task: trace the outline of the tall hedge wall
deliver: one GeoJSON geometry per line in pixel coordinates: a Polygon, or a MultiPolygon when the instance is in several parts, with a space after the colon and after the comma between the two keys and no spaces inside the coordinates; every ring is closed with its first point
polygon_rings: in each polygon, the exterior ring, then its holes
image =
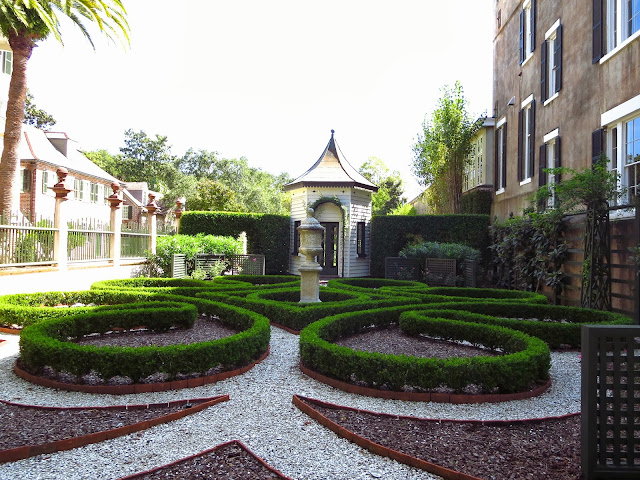
{"type": "Polygon", "coordinates": [[[490,215],[492,200],[492,192],[485,190],[475,190],[463,193],[461,200],[461,213],[466,214],[479,214],[490,215]]]}
{"type": "Polygon", "coordinates": [[[237,237],[243,230],[247,235],[247,247],[248,253],[265,255],[265,268],[267,274],[278,274],[287,273],[289,266],[290,228],[290,217],[281,215],[246,213],[216,212],[185,212],[181,217],[179,233],[189,235],[195,235],[199,233],[237,237]]]}
{"type": "Polygon", "coordinates": [[[419,234],[426,241],[457,243],[461,243],[480,250],[484,258],[488,256],[490,215],[434,215],[402,216],[388,215],[386,216],[373,216],[371,224],[371,276],[384,277],[384,263],[385,257],[397,256],[399,251],[406,245],[409,239],[408,235],[414,237],[419,234]]]}

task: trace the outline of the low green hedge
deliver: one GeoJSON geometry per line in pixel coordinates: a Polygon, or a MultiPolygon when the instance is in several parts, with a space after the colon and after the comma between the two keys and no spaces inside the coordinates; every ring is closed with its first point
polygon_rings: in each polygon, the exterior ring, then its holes
{"type": "Polygon", "coordinates": [[[269,346],[270,330],[268,319],[254,312],[228,305],[200,300],[200,305],[206,313],[218,316],[221,323],[241,331],[229,337],[187,345],[181,344],[162,347],[149,346],[139,347],[126,347],[81,345],[67,340],[88,333],[105,331],[114,327],[130,328],[141,324],[153,329],[165,329],[169,322],[187,324],[186,318],[195,319],[196,310],[193,305],[185,304],[178,308],[150,308],[151,303],[139,308],[94,312],[49,319],[24,328],[20,340],[20,365],[35,374],[45,366],[79,376],[95,372],[105,379],[117,376],[129,377],[136,383],[155,373],[166,373],[170,380],[180,374],[184,375],[203,374],[212,368],[221,367],[224,371],[249,364],[265,352],[269,346]]]}
{"type": "Polygon", "coordinates": [[[328,287],[347,290],[358,291],[365,291],[369,292],[373,289],[379,289],[383,287],[413,287],[418,289],[423,288],[427,288],[425,284],[420,282],[414,281],[398,280],[378,278],[341,278],[337,279],[333,279],[328,281],[328,287]]]}
{"type": "Polygon", "coordinates": [[[533,382],[547,379],[550,360],[548,347],[541,341],[518,332],[492,326],[466,323],[444,319],[406,317],[405,324],[413,322],[415,331],[443,334],[480,343],[486,341],[491,344],[500,346],[510,353],[496,357],[451,358],[447,359],[423,358],[401,355],[391,355],[354,350],[331,343],[340,338],[359,333],[371,327],[383,327],[399,321],[403,313],[415,307],[406,306],[346,313],[322,319],[306,327],[300,334],[300,356],[305,366],[326,375],[346,382],[361,381],[375,388],[398,390],[409,388],[426,391],[444,387],[459,391],[470,385],[476,385],[487,392],[497,389],[502,393],[527,390],[533,382]]]}
{"type": "Polygon", "coordinates": [[[281,287],[288,286],[299,285],[301,277],[293,275],[227,275],[214,278],[213,285],[220,286],[226,286],[229,284],[234,284],[237,282],[241,282],[249,284],[255,287],[274,286],[281,287]]]}
{"type": "Polygon", "coordinates": [[[425,309],[446,310],[450,312],[439,311],[438,315],[453,319],[466,318],[466,314],[459,311],[483,314],[485,317],[475,317],[480,321],[518,330],[541,339],[548,343],[551,348],[569,347],[574,348],[581,348],[581,325],[595,324],[608,325],[624,325],[633,324],[633,319],[617,313],[575,307],[532,304],[520,302],[493,300],[480,301],[454,302],[443,304],[424,304],[425,309]]]}
{"type": "Polygon", "coordinates": [[[348,293],[354,297],[352,299],[339,301],[301,304],[295,302],[296,294],[299,301],[299,290],[291,289],[273,290],[269,292],[239,292],[231,294],[227,293],[210,291],[202,292],[196,295],[200,298],[223,302],[239,306],[260,313],[279,325],[298,331],[320,318],[340,313],[361,310],[373,307],[388,307],[416,303],[414,298],[384,296],[353,291],[342,291],[326,288],[321,288],[320,293],[321,299],[327,295],[348,293]],[[266,298],[259,298],[265,295],[279,297],[284,301],[266,298]]]}
{"type": "Polygon", "coordinates": [[[548,304],[548,299],[542,294],[533,292],[514,290],[483,288],[453,287],[428,287],[424,285],[421,287],[382,287],[379,293],[393,294],[414,295],[421,299],[427,297],[435,296],[456,297],[456,300],[473,299],[503,299],[513,301],[523,301],[538,304],[548,304]]]}

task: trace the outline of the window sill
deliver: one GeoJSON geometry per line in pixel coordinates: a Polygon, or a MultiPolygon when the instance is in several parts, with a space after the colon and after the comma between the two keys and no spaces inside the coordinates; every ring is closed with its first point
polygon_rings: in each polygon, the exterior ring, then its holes
{"type": "Polygon", "coordinates": [[[600,66],[618,53],[625,48],[636,39],[640,38],[640,30],[639,30],[626,39],[621,43],[602,57],[600,58],[599,62],[600,66]]]}
{"type": "Polygon", "coordinates": [[[533,52],[529,52],[524,60],[520,65],[522,68],[533,56],[533,52]]]}
{"type": "Polygon", "coordinates": [[[548,105],[559,96],[559,92],[555,92],[551,97],[544,101],[543,106],[547,106],[548,105]]]}
{"type": "Polygon", "coordinates": [[[495,196],[500,195],[505,193],[505,189],[503,188],[501,188],[495,192],[495,196]]]}
{"type": "Polygon", "coordinates": [[[522,186],[532,183],[532,178],[530,177],[526,179],[525,179],[519,183],[521,187],[522,186]]]}
{"type": "Polygon", "coordinates": [[[609,216],[610,220],[621,219],[625,219],[634,218],[636,213],[635,212],[635,208],[630,206],[628,209],[622,209],[614,210],[609,212],[609,216]]]}

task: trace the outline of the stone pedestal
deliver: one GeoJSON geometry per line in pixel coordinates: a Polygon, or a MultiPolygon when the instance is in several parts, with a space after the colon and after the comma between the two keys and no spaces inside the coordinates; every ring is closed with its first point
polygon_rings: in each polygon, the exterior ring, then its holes
{"type": "Polygon", "coordinates": [[[301,263],[299,269],[301,277],[301,284],[300,303],[316,303],[320,302],[319,295],[319,275],[323,268],[316,262],[315,258],[323,252],[322,244],[322,240],[325,230],[315,218],[310,215],[307,219],[303,220],[297,229],[300,234],[300,245],[299,252],[303,254],[305,258],[301,263]]]}

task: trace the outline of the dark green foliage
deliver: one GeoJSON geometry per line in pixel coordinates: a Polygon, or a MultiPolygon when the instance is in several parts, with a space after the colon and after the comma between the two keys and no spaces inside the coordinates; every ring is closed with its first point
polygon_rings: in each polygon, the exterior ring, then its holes
{"type": "Polygon", "coordinates": [[[200,233],[215,235],[237,237],[241,232],[246,231],[248,243],[247,248],[248,253],[266,255],[265,268],[267,274],[282,274],[287,272],[289,267],[290,229],[290,217],[281,215],[217,212],[185,212],[181,219],[179,234],[196,235],[200,233]]]}
{"type": "Polygon", "coordinates": [[[372,327],[384,327],[399,321],[405,311],[416,310],[416,305],[346,313],[322,319],[306,328],[300,333],[300,349],[301,359],[305,366],[342,381],[361,381],[374,388],[401,390],[407,387],[420,391],[427,391],[442,387],[461,391],[468,385],[478,385],[486,392],[497,389],[502,393],[527,390],[533,382],[547,379],[550,362],[549,348],[541,341],[511,330],[450,320],[420,317],[419,321],[408,319],[404,324],[408,330],[452,338],[468,339],[479,344],[486,342],[492,346],[503,348],[506,354],[495,357],[453,358],[448,359],[420,358],[401,355],[389,355],[354,350],[334,344],[337,339],[362,332],[372,327]]]}
{"type": "Polygon", "coordinates": [[[88,333],[107,331],[113,327],[129,328],[143,324],[149,328],[163,330],[174,324],[189,326],[196,318],[196,309],[194,305],[184,304],[170,308],[149,308],[155,304],[128,306],[137,308],[121,308],[109,311],[92,312],[45,320],[25,328],[21,334],[21,364],[30,371],[36,372],[46,365],[60,371],[66,371],[79,376],[94,371],[106,379],[116,376],[126,376],[137,382],[157,372],[167,373],[171,379],[179,374],[188,375],[196,373],[203,374],[212,368],[221,367],[226,370],[246,365],[260,356],[268,347],[270,332],[267,319],[253,312],[235,307],[197,299],[198,307],[205,313],[218,316],[225,325],[241,331],[234,335],[220,339],[187,345],[174,345],[163,347],[99,347],[78,344],[67,340],[88,333]]]}
{"type": "Polygon", "coordinates": [[[419,282],[404,280],[399,280],[376,278],[340,278],[338,279],[330,279],[327,286],[346,290],[361,291],[371,293],[372,290],[384,287],[398,288],[399,287],[412,287],[420,289],[425,287],[425,285],[419,282]]]}
{"type": "MultiPolygon", "coordinates": [[[[198,294],[198,297],[240,306],[259,313],[267,317],[273,322],[296,331],[301,330],[311,323],[321,318],[343,312],[356,311],[368,308],[400,305],[411,303],[414,299],[397,296],[384,296],[373,293],[369,294],[352,291],[348,292],[353,298],[348,300],[330,301],[325,301],[318,303],[301,304],[296,302],[295,298],[299,299],[299,289],[286,288],[257,294],[251,291],[219,292],[211,290],[198,294]],[[259,298],[266,295],[282,299],[259,298]]],[[[321,298],[337,295],[344,296],[346,292],[342,292],[327,288],[320,291],[321,298]]]]}
{"type": "Polygon", "coordinates": [[[473,214],[490,215],[491,211],[492,197],[492,192],[488,190],[475,190],[463,193],[461,200],[461,214],[473,214]]]}
{"type": "MultiPolygon", "coordinates": [[[[507,300],[487,300],[483,301],[461,301],[453,303],[423,305],[427,309],[441,309],[469,312],[491,316],[482,322],[489,323],[520,331],[539,338],[548,343],[551,348],[581,348],[581,329],[582,325],[594,324],[599,325],[628,325],[633,323],[632,319],[626,316],[610,312],[579,308],[575,307],[533,304],[524,302],[515,302],[507,300]]],[[[450,318],[457,318],[439,311],[438,315],[450,318]]]]}
{"type": "Polygon", "coordinates": [[[378,277],[384,277],[384,257],[396,257],[400,251],[411,241],[415,241],[416,237],[420,237],[420,241],[426,241],[464,244],[480,251],[483,257],[488,256],[489,236],[488,232],[489,222],[489,216],[483,215],[435,215],[401,216],[390,215],[373,217],[371,223],[371,237],[372,241],[371,254],[371,276],[378,277]]]}

